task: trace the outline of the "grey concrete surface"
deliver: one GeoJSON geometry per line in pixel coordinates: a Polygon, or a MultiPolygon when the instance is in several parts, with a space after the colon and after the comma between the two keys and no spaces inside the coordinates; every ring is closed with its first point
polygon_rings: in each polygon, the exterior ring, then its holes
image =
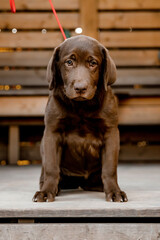
{"type": "Polygon", "coordinates": [[[110,203],[105,201],[104,193],[94,192],[87,192],[80,190],[68,190],[62,191],[60,195],[56,198],[55,202],[49,203],[35,203],[31,201],[34,194],[38,189],[38,184],[40,172],[40,166],[27,166],[23,167],[13,166],[6,166],[0,167],[0,217],[42,217],[160,217],[160,165],[149,164],[145,165],[137,164],[137,165],[129,164],[127,165],[119,165],[118,170],[118,174],[119,184],[122,190],[126,191],[129,201],[126,203],[110,203]]]}

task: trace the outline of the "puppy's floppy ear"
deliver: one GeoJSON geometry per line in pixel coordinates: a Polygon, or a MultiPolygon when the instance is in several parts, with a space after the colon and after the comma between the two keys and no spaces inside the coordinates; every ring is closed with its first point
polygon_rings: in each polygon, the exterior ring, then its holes
{"type": "Polygon", "coordinates": [[[58,79],[59,79],[59,68],[57,63],[59,59],[59,48],[55,48],[53,54],[53,55],[50,60],[47,67],[47,72],[46,77],[49,84],[49,90],[51,90],[56,87],[58,79]]]}
{"type": "Polygon", "coordinates": [[[107,90],[107,85],[109,85],[113,84],[116,80],[116,68],[115,64],[110,56],[108,51],[107,49],[103,47],[102,54],[103,52],[103,63],[102,61],[103,67],[103,74],[104,82],[105,90],[107,90]]]}

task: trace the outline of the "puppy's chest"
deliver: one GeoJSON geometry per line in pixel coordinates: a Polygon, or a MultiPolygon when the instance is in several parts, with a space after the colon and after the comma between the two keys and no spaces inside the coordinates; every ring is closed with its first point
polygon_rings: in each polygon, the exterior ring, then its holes
{"type": "Polygon", "coordinates": [[[77,155],[75,154],[82,155],[83,158],[85,155],[89,155],[98,158],[99,156],[99,152],[100,148],[103,144],[103,138],[104,134],[106,131],[106,127],[102,119],[84,118],[64,118],[66,119],[61,119],[59,122],[58,130],[62,135],[64,145],[65,145],[69,148],[70,152],[73,152],[73,155],[77,155]]]}

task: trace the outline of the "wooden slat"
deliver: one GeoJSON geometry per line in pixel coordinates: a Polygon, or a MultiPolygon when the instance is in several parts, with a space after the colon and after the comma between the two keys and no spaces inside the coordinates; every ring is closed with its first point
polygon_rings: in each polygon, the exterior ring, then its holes
{"type": "MultiPolygon", "coordinates": [[[[53,53],[53,51],[21,51],[15,52],[10,51],[12,52],[1,52],[0,55],[0,66],[7,66],[28,67],[46,67],[49,61],[49,60],[53,53]]],[[[109,50],[110,54],[117,66],[160,66],[160,61],[158,56],[159,52],[158,50],[109,50]]]]}
{"type": "Polygon", "coordinates": [[[19,147],[19,143],[20,139],[18,138],[20,138],[19,133],[19,127],[17,126],[10,126],[9,129],[9,139],[8,152],[8,156],[9,164],[16,164],[18,159],[19,159],[19,152],[20,154],[19,147]]]}
{"type": "Polygon", "coordinates": [[[49,91],[47,87],[39,88],[38,87],[34,88],[33,87],[31,88],[24,88],[19,90],[13,89],[8,90],[10,91],[2,90],[0,92],[0,96],[48,96],[49,91]]]}
{"type": "Polygon", "coordinates": [[[127,10],[127,9],[131,10],[138,9],[136,10],[143,9],[160,9],[160,2],[156,0],[126,0],[122,1],[116,0],[99,0],[99,9],[102,10],[114,10],[122,9],[127,10]]]}
{"type": "Polygon", "coordinates": [[[148,145],[141,147],[139,147],[135,145],[123,145],[120,147],[120,151],[119,160],[122,161],[160,161],[160,146],[158,145],[148,145]]]}
{"type": "Polygon", "coordinates": [[[112,28],[116,29],[120,28],[121,29],[125,28],[123,29],[129,28],[127,29],[134,28],[160,28],[160,12],[100,12],[99,15],[99,28],[104,29],[108,29],[112,28]]]}
{"type": "Polygon", "coordinates": [[[148,97],[144,98],[133,98],[125,99],[121,99],[119,103],[121,105],[129,105],[133,107],[138,105],[139,106],[160,106],[160,97],[154,98],[149,98],[151,97],[147,98],[148,97]]]}
{"type": "Polygon", "coordinates": [[[98,37],[98,31],[97,33],[98,25],[98,15],[97,11],[98,1],[96,0],[80,0],[80,26],[81,26],[83,30],[83,34],[97,39],[98,37]]]}
{"type": "Polygon", "coordinates": [[[47,65],[53,53],[53,51],[16,51],[12,52],[1,52],[0,55],[0,66],[4,66],[2,67],[8,66],[27,67],[47,67],[47,65]]]}
{"type": "Polygon", "coordinates": [[[159,52],[158,50],[113,50],[111,51],[110,49],[110,54],[117,66],[154,66],[158,66],[160,65],[159,52]]]}
{"type": "MultiPolygon", "coordinates": [[[[134,98],[127,100],[123,100],[119,105],[119,123],[122,124],[135,124],[133,125],[140,124],[159,124],[160,122],[160,98],[154,98],[154,100],[151,98],[134,98]],[[149,105],[148,103],[151,99],[151,103],[149,105]]],[[[0,100],[0,116],[4,116],[2,117],[9,116],[29,116],[27,117],[34,116],[43,116],[48,97],[44,97],[40,96],[42,97],[17,97],[1,97],[0,100]]]]}
{"type": "Polygon", "coordinates": [[[103,32],[103,31],[99,33],[100,38],[100,42],[107,47],[124,47],[122,48],[131,47],[143,47],[141,48],[148,47],[160,47],[160,32],[158,31],[131,31],[133,32],[125,31],[118,31],[120,32],[109,31],[103,32]]]}
{"type": "Polygon", "coordinates": [[[117,74],[117,80],[114,85],[116,86],[131,85],[159,85],[160,87],[160,69],[118,69],[117,74]]]}
{"type": "MultiPolygon", "coordinates": [[[[19,84],[25,86],[47,86],[48,84],[46,80],[46,70],[34,69],[36,70],[9,70],[3,71],[5,70],[0,70],[0,85],[15,85],[19,84]]],[[[117,72],[117,80],[113,86],[134,85],[160,85],[160,69],[118,69],[117,72]]]]}
{"type": "Polygon", "coordinates": [[[120,126],[119,128],[120,132],[120,136],[121,144],[132,143],[132,144],[136,144],[140,146],[144,146],[148,144],[155,145],[159,143],[160,141],[160,127],[150,125],[152,126],[138,126],[140,127],[135,126],[129,127],[131,126],[125,127],[127,126],[120,126]]]}
{"type": "Polygon", "coordinates": [[[33,116],[37,117],[39,116],[43,116],[44,114],[45,107],[48,99],[48,97],[36,97],[32,96],[34,97],[1,97],[0,100],[0,116],[10,116],[8,117],[15,116],[24,116],[29,117],[33,116]]]}
{"type": "Polygon", "coordinates": [[[3,31],[0,35],[1,36],[0,43],[0,47],[9,48],[53,48],[57,46],[61,43],[63,42],[63,38],[60,32],[47,32],[46,34],[42,34],[41,31],[39,32],[17,32],[16,34],[5,32],[4,34],[3,31]]]}
{"type": "Polygon", "coordinates": [[[127,124],[129,125],[131,124],[136,125],[140,124],[144,125],[151,124],[159,124],[160,122],[160,98],[156,97],[158,98],[134,98],[123,100],[120,101],[119,106],[119,123],[123,125],[127,124]]]}
{"type": "MultiPolygon", "coordinates": [[[[18,10],[51,10],[51,5],[50,7],[49,1],[39,0],[34,1],[30,0],[16,0],[15,2],[17,11],[18,10]]],[[[66,0],[68,1],[62,0],[54,0],[54,6],[56,9],[57,10],[77,10],[79,7],[79,1],[77,0],[66,0]]],[[[10,8],[9,1],[3,0],[1,0],[0,10],[10,10],[10,8]]]]}
{"type": "MultiPolygon", "coordinates": [[[[48,32],[45,34],[40,33],[42,32],[18,32],[15,34],[10,33],[6,32],[2,32],[1,35],[0,47],[7,48],[53,48],[60,44],[63,40],[63,38],[60,32],[56,32],[48,32]]],[[[108,31],[106,32],[100,32],[100,42],[107,47],[124,47],[122,48],[131,47],[159,47],[160,45],[160,32],[156,31],[138,32],[140,31],[126,32],[118,32],[108,31]]]]}
{"type": "Polygon", "coordinates": [[[0,70],[0,84],[3,85],[15,85],[19,84],[25,86],[47,86],[48,84],[48,82],[46,80],[46,70],[38,70],[34,69],[36,70],[14,70],[8,71],[0,70]]]}
{"type": "MultiPolygon", "coordinates": [[[[10,29],[14,28],[19,29],[50,29],[59,28],[54,16],[53,13],[18,13],[14,14],[10,13],[1,13],[0,16],[0,27],[3,32],[3,29],[10,29]]],[[[79,19],[79,13],[75,13],[69,12],[71,13],[58,13],[58,16],[63,28],[69,28],[69,29],[78,27],[79,19]]]]}
{"type": "MultiPolygon", "coordinates": [[[[115,0],[100,0],[99,3],[99,9],[101,10],[126,9],[160,9],[160,4],[158,0],[142,0],[144,1],[134,0],[123,1],[115,0]]],[[[33,1],[31,0],[16,0],[16,6],[17,10],[49,10],[51,9],[48,1],[40,0],[33,1]]],[[[54,0],[54,4],[56,9],[58,10],[67,9],[71,10],[70,9],[74,10],[79,8],[79,1],[77,0],[70,0],[66,1],[62,0],[54,0]]],[[[1,9],[4,10],[10,10],[9,2],[5,0],[1,0],[1,9]]]]}
{"type": "Polygon", "coordinates": [[[143,88],[137,87],[139,88],[135,87],[136,88],[128,87],[118,88],[114,88],[114,85],[113,87],[113,92],[117,95],[137,97],[143,96],[144,97],[150,96],[155,97],[160,95],[160,88],[154,87],[155,86],[148,88],[141,87],[143,88]]]}

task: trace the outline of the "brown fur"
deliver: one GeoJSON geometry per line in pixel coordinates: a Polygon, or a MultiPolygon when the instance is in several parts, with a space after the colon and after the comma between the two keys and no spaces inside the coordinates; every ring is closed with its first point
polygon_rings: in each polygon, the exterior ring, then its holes
{"type": "Polygon", "coordinates": [[[61,188],[75,188],[80,187],[86,190],[104,191],[106,196],[106,201],[115,201],[120,202],[127,201],[127,197],[125,193],[120,190],[117,181],[117,168],[119,149],[119,134],[118,127],[117,104],[110,86],[116,79],[116,67],[107,50],[97,40],[84,36],[77,36],[66,40],[58,47],[54,51],[53,56],[48,64],[47,75],[50,91],[49,98],[45,113],[45,129],[41,147],[42,159],[42,171],[40,179],[40,190],[34,196],[33,200],[38,202],[45,201],[54,201],[56,195],[61,188]]]}

